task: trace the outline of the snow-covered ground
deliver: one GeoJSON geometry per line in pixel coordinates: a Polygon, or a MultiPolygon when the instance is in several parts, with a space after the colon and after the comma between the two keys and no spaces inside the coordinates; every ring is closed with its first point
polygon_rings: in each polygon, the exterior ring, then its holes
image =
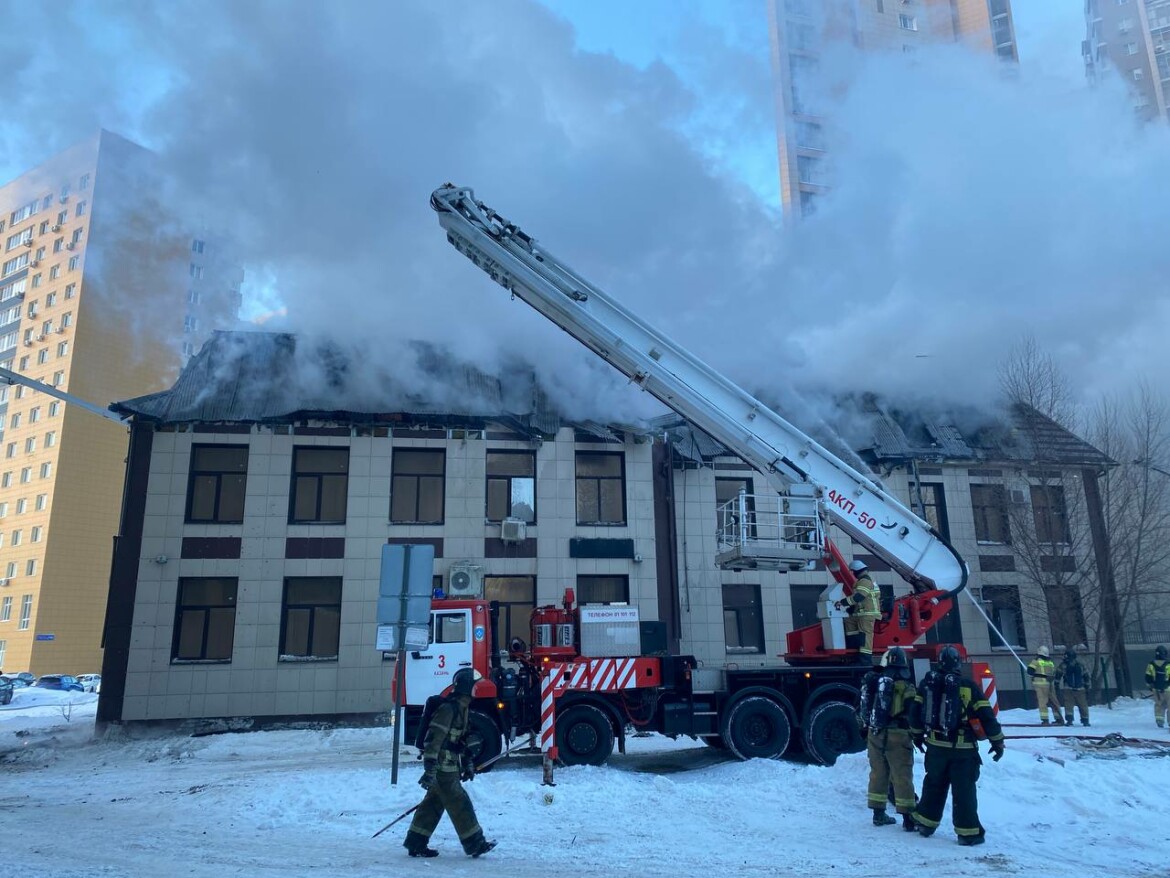
{"type": "MultiPolygon", "coordinates": [[[[1069,730],[1164,740],[1168,747],[1129,747],[1089,753],[1069,739],[1010,740],[1002,762],[985,761],[980,788],[981,817],[989,836],[983,847],[960,848],[949,828],[949,809],[939,833],[927,840],[896,827],[874,828],[865,804],[867,765],[863,754],[847,757],[831,769],[790,762],[731,762],[691,740],[631,739],[630,753],[603,768],[558,769],[555,788],[542,787],[538,760],[513,756],[467,786],[488,836],[500,846],[480,861],[465,858],[446,819],[432,841],[443,855],[428,861],[408,859],[400,846],[408,819],[373,841],[370,835],[421,797],[413,751],[404,751],[400,783],[390,786],[390,729],[255,732],[193,738],[176,735],[93,735],[97,695],[22,689],[0,713],[0,865],[14,876],[191,876],[211,878],[315,875],[354,878],[488,873],[516,878],[550,878],[555,875],[742,876],[1010,875],[1033,876],[1166,876],[1170,867],[1170,840],[1164,826],[1170,769],[1170,735],[1154,726],[1150,701],[1119,701],[1113,709],[1093,707],[1093,728],[1069,730]]],[[[1013,711],[1000,715],[1006,723],[1034,723],[1035,712],[1013,711]]],[[[1008,727],[1008,735],[1036,735],[1048,729],[1008,727]]]]}

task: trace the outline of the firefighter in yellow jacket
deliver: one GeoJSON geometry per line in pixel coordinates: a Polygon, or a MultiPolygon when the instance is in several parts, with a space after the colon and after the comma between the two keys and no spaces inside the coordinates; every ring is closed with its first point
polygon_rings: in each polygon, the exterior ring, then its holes
{"type": "Polygon", "coordinates": [[[849,569],[856,577],[852,592],[847,598],[837,602],[837,607],[849,609],[849,615],[844,624],[844,629],[848,644],[851,635],[860,634],[864,637],[859,649],[863,662],[871,663],[872,659],[875,622],[880,618],[879,589],[870,576],[866,563],[860,560],[855,560],[849,563],[849,569]]]}
{"type": "Polygon", "coordinates": [[[1152,690],[1154,705],[1155,720],[1159,728],[1166,726],[1170,717],[1170,666],[1167,661],[1167,648],[1161,644],[1155,648],[1154,659],[1147,667],[1145,674],[1145,680],[1152,690]]]}
{"type": "Polygon", "coordinates": [[[940,824],[948,792],[952,798],[952,821],[960,845],[978,845],[985,841],[985,832],[977,813],[977,782],[980,774],[981,760],[972,721],[977,719],[991,747],[994,761],[999,761],[1004,752],[1004,736],[993,709],[978,684],[961,674],[961,657],[956,647],[948,645],[941,650],[936,670],[927,674],[918,690],[921,701],[916,704],[911,722],[911,732],[916,746],[925,742],[925,774],[920,801],[912,816],[922,836],[931,836],[940,824]]]}
{"type": "Polygon", "coordinates": [[[1055,713],[1054,725],[1064,725],[1062,710],[1053,688],[1056,676],[1056,667],[1049,657],[1048,646],[1042,645],[1038,649],[1035,658],[1027,665],[1027,672],[1032,682],[1032,686],[1037,696],[1039,716],[1042,725],[1049,725],[1049,705],[1055,713]]]}
{"type": "Polygon", "coordinates": [[[883,658],[882,667],[866,674],[861,687],[858,717],[866,741],[870,768],[867,803],[873,812],[873,824],[878,827],[892,824],[897,821],[886,813],[886,801],[892,784],[896,812],[902,815],[904,830],[912,832],[917,828],[911,816],[916,803],[913,775],[913,752],[910,728],[914,705],[919,699],[906,653],[901,647],[892,647],[883,658]]]}
{"type": "Polygon", "coordinates": [[[452,680],[453,694],[437,708],[427,728],[423,751],[424,772],[418,783],[427,793],[416,811],[403,845],[411,857],[436,857],[439,852],[429,847],[429,840],[444,812],[449,815],[466,854],[476,858],[494,849],[496,842],[486,840],[477,819],[473,804],[459,781],[472,779],[475,773],[474,760],[465,747],[469,709],[477,674],[472,668],[463,668],[456,672],[452,680]]]}

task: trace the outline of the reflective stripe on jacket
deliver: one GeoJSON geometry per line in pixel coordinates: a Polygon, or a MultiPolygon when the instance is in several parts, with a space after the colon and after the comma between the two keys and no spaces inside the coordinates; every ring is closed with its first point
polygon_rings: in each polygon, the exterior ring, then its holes
{"type": "Polygon", "coordinates": [[[1156,691],[1165,691],[1170,683],[1170,665],[1165,661],[1161,661],[1155,660],[1148,665],[1145,674],[1146,682],[1156,691]]]}
{"type": "Polygon", "coordinates": [[[426,733],[423,755],[425,764],[433,759],[439,771],[461,771],[460,754],[463,748],[463,739],[467,729],[470,699],[450,698],[436,710],[426,733]]]}
{"type": "Polygon", "coordinates": [[[1055,664],[1049,658],[1037,657],[1029,663],[1028,667],[1033,683],[1050,684],[1055,676],[1055,664]]]}
{"type": "Polygon", "coordinates": [[[855,581],[850,599],[854,606],[853,613],[854,617],[869,617],[878,618],[881,616],[878,597],[880,593],[878,588],[870,577],[868,573],[864,573],[855,581]]]}

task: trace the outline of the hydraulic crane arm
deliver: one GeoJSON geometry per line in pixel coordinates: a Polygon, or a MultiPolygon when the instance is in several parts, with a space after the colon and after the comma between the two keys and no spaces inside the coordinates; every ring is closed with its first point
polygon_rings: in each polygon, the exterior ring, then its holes
{"type": "Polygon", "coordinates": [[[967,568],[957,553],[934,529],[875,482],[829,452],[743,389],[653,328],[576,273],[514,225],[474,198],[473,190],[447,185],[434,191],[430,200],[450,243],[496,281],[612,365],[639,386],[732,451],[765,477],[776,491],[783,492],[794,482],[815,485],[833,522],[883,560],[918,589],[957,592],[966,585],[967,568]]]}
{"type": "Polygon", "coordinates": [[[103,418],[122,424],[127,422],[109,409],[103,409],[98,406],[60,390],[53,386],[0,366],[0,382],[10,385],[20,384],[84,409],[103,418]]]}

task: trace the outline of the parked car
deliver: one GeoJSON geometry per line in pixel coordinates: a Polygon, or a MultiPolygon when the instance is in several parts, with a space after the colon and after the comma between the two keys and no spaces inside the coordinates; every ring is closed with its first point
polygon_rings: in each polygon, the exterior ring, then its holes
{"type": "Polygon", "coordinates": [[[36,679],[35,676],[28,672],[17,672],[0,675],[11,682],[17,688],[25,688],[33,685],[36,679]]]}
{"type": "Polygon", "coordinates": [[[77,679],[69,675],[54,674],[40,676],[35,683],[35,687],[58,690],[82,692],[84,689],[77,679]]]}
{"type": "Polygon", "coordinates": [[[77,681],[82,685],[84,691],[89,692],[100,693],[101,681],[101,674],[81,674],[76,677],[77,681]]]}
{"type": "Polygon", "coordinates": [[[14,693],[14,685],[10,679],[0,675],[0,706],[7,705],[11,703],[14,693]]]}

